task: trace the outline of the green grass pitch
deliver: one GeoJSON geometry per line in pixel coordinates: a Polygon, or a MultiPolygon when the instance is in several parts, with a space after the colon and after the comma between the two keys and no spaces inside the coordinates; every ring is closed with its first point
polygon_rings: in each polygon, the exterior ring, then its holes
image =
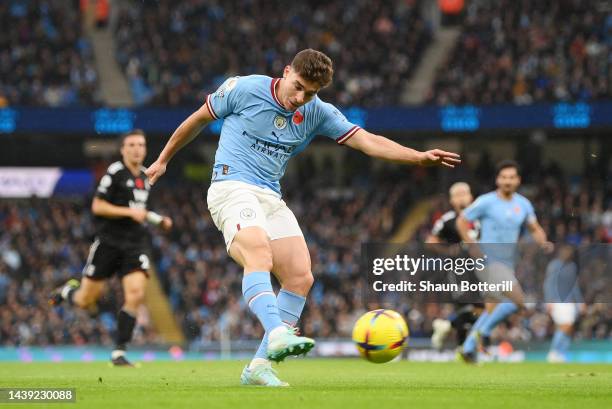
{"type": "Polygon", "coordinates": [[[324,409],[329,408],[349,409],[356,408],[433,408],[437,409],[464,408],[476,409],[483,408],[578,408],[583,409],[612,408],[612,365],[602,365],[525,363],[509,364],[488,364],[478,367],[454,363],[423,363],[403,362],[378,365],[355,359],[336,360],[294,359],[276,366],[282,378],[293,385],[287,389],[239,386],[239,378],[244,362],[233,361],[144,362],[140,368],[113,368],[104,363],[0,363],[0,387],[75,387],[78,403],[0,404],[0,409],[33,407],[105,409],[246,408],[324,409]]]}

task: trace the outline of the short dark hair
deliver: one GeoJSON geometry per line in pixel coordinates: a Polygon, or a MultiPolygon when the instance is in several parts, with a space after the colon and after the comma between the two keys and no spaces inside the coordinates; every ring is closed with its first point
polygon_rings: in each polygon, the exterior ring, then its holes
{"type": "Polygon", "coordinates": [[[146,136],[145,132],[141,129],[132,129],[132,130],[122,133],[118,138],[118,139],[120,146],[123,146],[125,140],[128,136],[137,135],[143,136],[146,141],[146,136]]]}
{"type": "Polygon", "coordinates": [[[506,159],[508,160],[503,160],[497,164],[496,171],[496,177],[499,176],[500,172],[505,169],[510,168],[514,168],[519,176],[520,176],[521,171],[520,166],[516,161],[506,159]]]}
{"type": "Polygon", "coordinates": [[[333,75],[333,65],[331,59],[322,52],[308,48],[297,53],[291,63],[291,67],[303,78],[308,81],[318,83],[322,88],[327,86],[331,83],[333,75]]]}

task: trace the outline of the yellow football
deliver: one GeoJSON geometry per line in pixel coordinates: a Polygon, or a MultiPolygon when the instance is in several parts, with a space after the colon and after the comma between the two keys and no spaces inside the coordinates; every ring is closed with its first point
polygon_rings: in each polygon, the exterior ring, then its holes
{"type": "Polygon", "coordinates": [[[369,361],[376,363],[384,363],[390,361],[400,354],[409,336],[409,331],[406,323],[400,314],[395,311],[387,309],[378,309],[366,313],[359,318],[353,329],[352,338],[356,345],[360,355],[369,361]]]}

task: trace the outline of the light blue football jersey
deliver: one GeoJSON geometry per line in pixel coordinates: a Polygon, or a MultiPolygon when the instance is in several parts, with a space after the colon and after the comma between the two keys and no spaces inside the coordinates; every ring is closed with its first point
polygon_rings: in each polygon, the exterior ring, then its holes
{"type": "Polygon", "coordinates": [[[480,221],[480,242],[484,244],[481,247],[490,260],[495,260],[514,265],[515,246],[508,244],[517,244],[524,223],[532,223],[536,221],[534,209],[530,201],[522,195],[515,193],[510,200],[505,200],[500,197],[495,190],[479,197],[468,207],[463,212],[464,217],[470,222],[480,221]],[[487,246],[483,243],[491,244],[496,243],[508,243],[505,245],[493,245],[487,246]]]}
{"type": "Polygon", "coordinates": [[[286,169],[289,159],[304,150],[317,134],[333,139],[341,145],[358,131],[359,127],[349,122],[333,105],[321,101],[317,96],[296,111],[287,111],[281,104],[276,95],[276,87],[280,79],[261,75],[252,75],[241,77],[233,77],[226,80],[216,92],[207,96],[206,103],[211,115],[216,119],[224,119],[212,174],[212,182],[231,180],[240,181],[272,190],[280,195],[281,191],[279,182],[286,169]]]}

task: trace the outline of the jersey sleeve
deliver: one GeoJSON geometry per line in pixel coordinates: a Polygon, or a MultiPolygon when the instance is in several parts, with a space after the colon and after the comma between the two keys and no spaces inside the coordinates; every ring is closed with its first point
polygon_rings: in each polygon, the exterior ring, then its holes
{"type": "Polygon", "coordinates": [[[525,198],[524,202],[524,206],[526,214],[526,216],[525,220],[527,224],[531,224],[537,221],[537,218],[532,204],[529,200],[525,198]]]}
{"type": "Polygon", "coordinates": [[[317,135],[325,136],[334,140],[339,144],[343,144],[355,134],[361,128],[358,126],[348,121],[346,117],[336,108],[331,104],[320,101],[318,108],[318,125],[315,131],[317,135]]]}
{"type": "Polygon", "coordinates": [[[469,206],[465,210],[464,208],[463,214],[464,218],[471,222],[481,219],[485,214],[488,203],[487,197],[483,196],[480,196],[469,206]]]}
{"type": "Polygon", "coordinates": [[[107,201],[111,201],[117,184],[116,175],[117,174],[113,175],[108,172],[101,178],[94,196],[107,201]]]}
{"type": "Polygon", "coordinates": [[[211,115],[215,119],[220,119],[238,111],[240,99],[239,97],[244,86],[243,81],[241,81],[240,77],[230,77],[214,93],[210,94],[206,97],[206,105],[211,115]]]}

